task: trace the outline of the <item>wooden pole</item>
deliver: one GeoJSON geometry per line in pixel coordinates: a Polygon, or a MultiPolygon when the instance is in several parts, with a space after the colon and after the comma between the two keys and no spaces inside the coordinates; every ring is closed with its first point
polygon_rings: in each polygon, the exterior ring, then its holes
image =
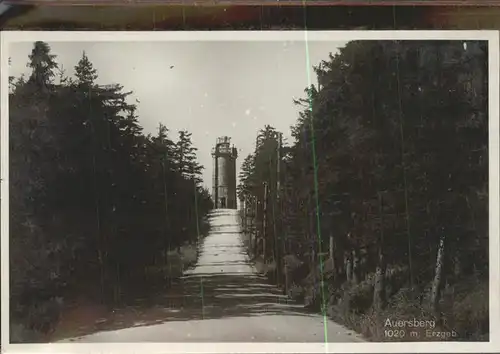
{"type": "Polygon", "coordinates": [[[244,232],[246,235],[247,231],[247,201],[248,199],[246,195],[245,194],[243,205],[243,224],[244,232]]]}
{"type": "Polygon", "coordinates": [[[258,256],[258,247],[259,235],[259,231],[257,222],[258,212],[258,201],[257,197],[254,196],[255,210],[255,214],[253,220],[253,226],[255,231],[254,240],[254,255],[255,257],[258,256]]]}
{"type": "Polygon", "coordinates": [[[281,178],[281,168],[282,140],[282,133],[279,133],[279,137],[277,151],[277,176],[276,183],[277,197],[279,200],[280,196],[281,178]]]}
{"type": "MultiPolygon", "coordinates": [[[[168,236],[169,230],[168,204],[168,198],[166,184],[166,174],[165,167],[166,153],[163,157],[161,164],[162,168],[162,177],[164,197],[165,229],[164,241],[163,264],[163,275],[165,280],[167,278],[166,271],[166,267],[168,263],[168,251],[170,251],[170,237],[168,236]]],[[[163,126],[160,123],[159,131],[159,135],[161,138],[161,131],[163,126]]],[[[161,142],[164,143],[163,139],[161,142]]]]}
{"type": "Polygon", "coordinates": [[[215,209],[219,208],[219,199],[218,195],[219,189],[218,183],[219,183],[218,159],[218,142],[216,139],[216,143],[214,151],[214,164],[215,164],[214,168],[215,172],[214,185],[215,186],[214,191],[214,205],[215,209]]]}
{"type": "Polygon", "coordinates": [[[281,190],[281,160],[282,138],[282,132],[278,133],[277,155],[276,178],[276,201],[278,212],[276,218],[275,211],[275,201],[273,198],[273,219],[275,238],[275,249],[276,275],[278,284],[282,283],[281,282],[281,262],[282,256],[280,253],[282,246],[282,225],[281,190]]]}
{"type": "Polygon", "coordinates": [[[265,264],[266,254],[266,248],[267,228],[267,211],[268,191],[268,186],[266,182],[264,182],[264,192],[263,213],[263,231],[262,235],[263,249],[263,256],[264,262],[265,264]]]}

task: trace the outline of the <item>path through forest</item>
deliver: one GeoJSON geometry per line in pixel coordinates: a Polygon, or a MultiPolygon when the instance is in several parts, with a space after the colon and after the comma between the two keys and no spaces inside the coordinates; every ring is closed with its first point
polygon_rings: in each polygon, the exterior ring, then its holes
{"type": "Polygon", "coordinates": [[[220,209],[215,211],[210,215],[211,229],[210,234],[204,239],[196,267],[187,272],[178,284],[166,294],[160,306],[156,307],[155,313],[161,312],[162,316],[156,315],[156,321],[141,321],[141,316],[137,316],[129,328],[110,331],[103,331],[82,337],[64,340],[64,342],[229,342],[325,342],[359,342],[363,340],[353,332],[330,320],[325,321],[321,315],[309,313],[299,304],[287,299],[277,287],[268,283],[265,278],[259,275],[251,264],[245,251],[242,238],[237,210],[220,209]]]}

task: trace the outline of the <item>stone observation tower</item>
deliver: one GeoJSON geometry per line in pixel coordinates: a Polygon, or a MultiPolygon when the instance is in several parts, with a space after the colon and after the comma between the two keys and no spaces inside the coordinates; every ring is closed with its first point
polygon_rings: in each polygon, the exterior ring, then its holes
{"type": "Polygon", "coordinates": [[[213,161],[213,187],[212,194],[215,205],[215,208],[237,209],[236,178],[236,168],[237,150],[234,146],[231,146],[229,137],[219,137],[212,151],[213,161]]]}

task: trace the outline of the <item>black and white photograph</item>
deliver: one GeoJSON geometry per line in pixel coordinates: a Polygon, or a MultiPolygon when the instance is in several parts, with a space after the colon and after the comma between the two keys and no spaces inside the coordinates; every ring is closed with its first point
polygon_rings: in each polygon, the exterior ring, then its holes
{"type": "Polygon", "coordinates": [[[83,343],[96,345],[127,344],[137,350],[146,343],[182,353],[185,344],[216,352],[219,343],[232,353],[256,350],[300,352],[316,344],[319,351],[376,350],[435,352],[438,341],[442,351],[499,349],[498,130],[498,33],[493,31],[199,32],[184,33],[24,32],[2,32],[2,73],[2,128],[2,182],[9,185],[2,190],[2,270],[8,270],[8,284],[2,284],[2,327],[11,348],[34,348],[50,344],[52,349],[77,347],[83,343]]]}

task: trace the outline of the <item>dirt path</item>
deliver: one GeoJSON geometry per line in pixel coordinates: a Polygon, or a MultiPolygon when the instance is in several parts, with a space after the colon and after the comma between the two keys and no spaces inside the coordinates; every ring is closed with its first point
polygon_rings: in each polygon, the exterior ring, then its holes
{"type": "Polygon", "coordinates": [[[257,274],[245,251],[241,235],[238,215],[236,210],[216,210],[211,217],[212,228],[210,233],[205,239],[201,248],[197,265],[190,271],[170,290],[157,298],[153,307],[141,310],[129,308],[122,312],[113,313],[113,323],[107,328],[94,334],[69,340],[80,342],[167,342],[202,341],[219,342],[223,341],[262,342],[352,342],[363,341],[357,335],[334,322],[306,311],[303,306],[290,300],[275,286],[268,283],[265,278],[257,274]],[[113,326],[127,329],[111,331],[113,326]]]}

